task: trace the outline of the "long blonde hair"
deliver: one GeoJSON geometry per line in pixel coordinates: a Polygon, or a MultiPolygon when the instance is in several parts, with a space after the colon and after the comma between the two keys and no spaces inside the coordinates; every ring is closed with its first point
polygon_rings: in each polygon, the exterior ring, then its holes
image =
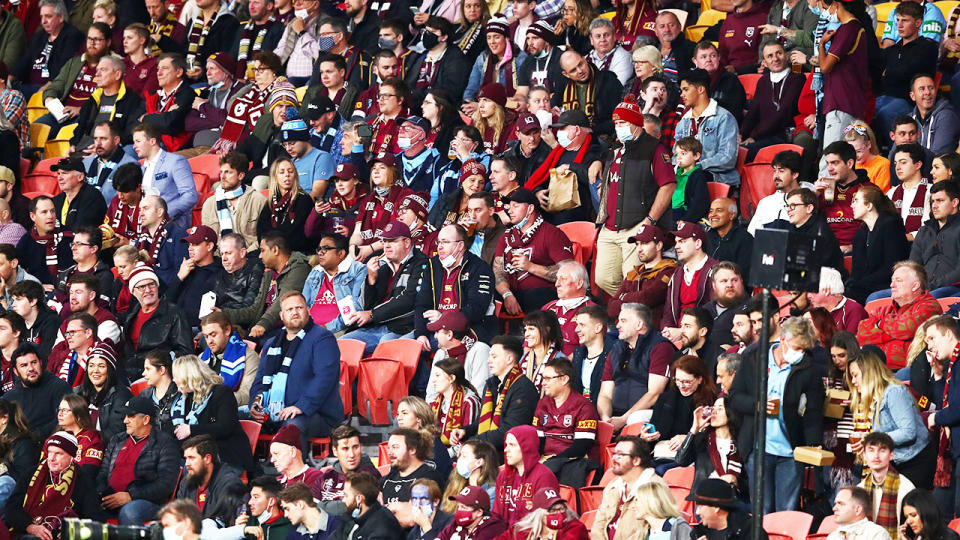
{"type": "Polygon", "coordinates": [[[172,375],[174,380],[183,382],[183,385],[178,385],[181,391],[187,386],[193,394],[193,402],[203,401],[215,385],[223,384],[223,378],[213,370],[196,355],[185,355],[176,359],[173,364],[172,375]]]}
{"type": "Polygon", "coordinates": [[[932,318],[926,320],[918,327],[906,353],[906,357],[907,367],[911,366],[914,359],[922,353],[926,349],[926,345],[925,341],[926,337],[926,331],[933,320],[932,318]]]}
{"type": "MultiPolygon", "coordinates": [[[[514,525],[514,538],[521,538],[534,539],[539,538],[544,528],[544,518],[548,513],[548,509],[536,508],[531,511],[514,525]]],[[[577,515],[568,505],[564,522],[578,519],[577,515]]]]}
{"type": "Polygon", "coordinates": [[[284,157],[279,157],[271,165],[269,171],[269,192],[271,202],[274,195],[279,199],[281,196],[279,193],[279,184],[277,180],[277,171],[281,163],[289,163],[293,169],[294,177],[294,182],[291,191],[291,195],[290,204],[293,205],[298,195],[305,194],[299,183],[299,176],[295,165],[291,159],[284,157]]]}
{"type": "Polygon", "coordinates": [[[880,399],[885,391],[889,386],[902,384],[878,356],[868,348],[864,350],[861,358],[850,361],[845,376],[848,388],[850,388],[852,394],[850,406],[850,410],[855,411],[861,407],[864,411],[868,410],[874,401],[880,399]],[[861,380],[860,389],[856,390],[851,383],[851,365],[857,365],[861,373],[861,380]]]}
{"type": "Polygon", "coordinates": [[[493,145],[497,146],[504,128],[505,121],[505,110],[499,104],[495,104],[493,115],[489,120],[482,116],[479,106],[475,111],[472,118],[474,125],[480,133],[482,139],[485,138],[486,130],[492,128],[494,134],[493,141],[493,145]]]}
{"type": "Polygon", "coordinates": [[[419,426],[417,429],[423,437],[427,438],[430,442],[431,449],[432,451],[433,441],[439,434],[438,421],[430,405],[422,398],[415,396],[406,396],[400,400],[400,403],[407,405],[419,421],[419,426]]]}
{"type": "Polygon", "coordinates": [[[649,525],[643,517],[648,516],[659,519],[669,519],[681,516],[672,493],[667,485],[661,482],[648,482],[638,486],[635,498],[637,505],[637,514],[640,529],[636,538],[645,538],[649,530],[649,525]]]}

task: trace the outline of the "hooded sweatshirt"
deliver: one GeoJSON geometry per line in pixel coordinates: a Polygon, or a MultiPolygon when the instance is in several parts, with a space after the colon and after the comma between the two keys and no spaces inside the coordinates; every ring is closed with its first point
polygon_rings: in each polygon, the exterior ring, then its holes
{"type": "Polygon", "coordinates": [[[910,115],[920,124],[920,137],[917,142],[936,155],[951,151],[955,148],[954,144],[960,131],[960,125],[958,125],[958,117],[952,105],[945,98],[938,98],[935,103],[933,109],[926,118],[922,117],[916,106],[910,115]]]}
{"type": "Polygon", "coordinates": [[[515,437],[521,450],[524,471],[522,475],[515,466],[507,464],[499,474],[496,483],[496,491],[492,514],[506,521],[510,527],[533,510],[533,496],[539,489],[547,487],[559,490],[559,484],[553,473],[545,466],[539,462],[539,440],[536,429],[529,425],[521,425],[509,430],[507,434],[515,437]]]}

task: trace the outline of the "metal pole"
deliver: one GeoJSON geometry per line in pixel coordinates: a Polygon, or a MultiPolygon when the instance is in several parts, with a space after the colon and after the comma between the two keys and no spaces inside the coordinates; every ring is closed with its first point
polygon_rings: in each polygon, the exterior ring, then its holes
{"type": "Polygon", "coordinates": [[[757,400],[755,415],[753,456],[754,464],[751,481],[753,495],[752,508],[753,516],[751,536],[752,540],[760,540],[763,529],[763,503],[764,499],[763,478],[763,468],[765,452],[767,388],[768,374],[767,366],[769,353],[770,321],[771,315],[769,305],[771,294],[769,288],[762,288],[762,322],[760,338],[758,359],[756,367],[757,373],[755,392],[757,400]]]}

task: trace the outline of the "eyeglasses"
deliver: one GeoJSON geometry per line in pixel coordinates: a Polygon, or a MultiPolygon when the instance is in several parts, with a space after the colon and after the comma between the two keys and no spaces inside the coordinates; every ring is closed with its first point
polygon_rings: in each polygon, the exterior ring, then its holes
{"type": "Polygon", "coordinates": [[[631,460],[634,456],[633,455],[629,453],[617,452],[616,451],[611,454],[614,457],[624,457],[631,458],[631,460]]]}
{"type": "Polygon", "coordinates": [[[73,411],[69,408],[59,407],[57,410],[58,413],[66,413],[71,412],[73,411]]]}
{"type": "Polygon", "coordinates": [[[541,378],[545,381],[557,379],[563,376],[564,375],[555,375],[551,376],[545,375],[541,375],[541,378]]]}
{"type": "Polygon", "coordinates": [[[808,205],[804,203],[787,203],[786,206],[788,210],[795,210],[798,208],[803,207],[808,205]]]}
{"type": "Polygon", "coordinates": [[[73,336],[86,331],[86,329],[80,329],[76,330],[68,330],[64,332],[65,337],[73,337],[73,336]]]}
{"type": "Polygon", "coordinates": [[[85,38],[88,42],[92,42],[96,43],[101,42],[105,42],[106,40],[105,38],[89,37],[85,38]]]}
{"type": "Polygon", "coordinates": [[[270,71],[270,68],[261,66],[257,67],[253,67],[253,71],[257,73],[261,73],[266,71],[270,71]]]}
{"type": "Polygon", "coordinates": [[[79,242],[74,241],[74,242],[69,243],[71,248],[78,247],[90,247],[93,245],[89,243],[79,242]]]}
{"type": "Polygon", "coordinates": [[[322,246],[322,245],[317,247],[316,251],[318,252],[316,253],[326,253],[330,251],[334,251],[338,249],[334,246],[322,246]]]}
{"type": "Polygon", "coordinates": [[[398,96],[395,94],[380,94],[377,96],[378,100],[384,100],[390,98],[394,98],[398,96]]]}
{"type": "Polygon", "coordinates": [[[684,387],[692,385],[696,383],[696,379],[683,379],[675,378],[674,380],[677,385],[680,386],[684,386],[684,387]]]}
{"type": "Polygon", "coordinates": [[[458,243],[464,241],[459,239],[457,240],[440,240],[437,242],[438,244],[447,245],[458,243]]]}
{"type": "Polygon", "coordinates": [[[151,281],[146,283],[135,286],[134,289],[135,291],[142,292],[158,287],[158,283],[151,281]]]}

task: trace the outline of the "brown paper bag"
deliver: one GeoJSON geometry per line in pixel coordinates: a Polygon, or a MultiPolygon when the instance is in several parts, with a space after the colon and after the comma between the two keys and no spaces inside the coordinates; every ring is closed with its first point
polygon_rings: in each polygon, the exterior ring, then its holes
{"type": "Polygon", "coordinates": [[[550,181],[548,191],[548,204],[547,211],[552,213],[577,208],[581,205],[577,179],[577,175],[572,171],[567,170],[565,174],[558,173],[557,169],[551,169],[550,174],[550,181]]]}

